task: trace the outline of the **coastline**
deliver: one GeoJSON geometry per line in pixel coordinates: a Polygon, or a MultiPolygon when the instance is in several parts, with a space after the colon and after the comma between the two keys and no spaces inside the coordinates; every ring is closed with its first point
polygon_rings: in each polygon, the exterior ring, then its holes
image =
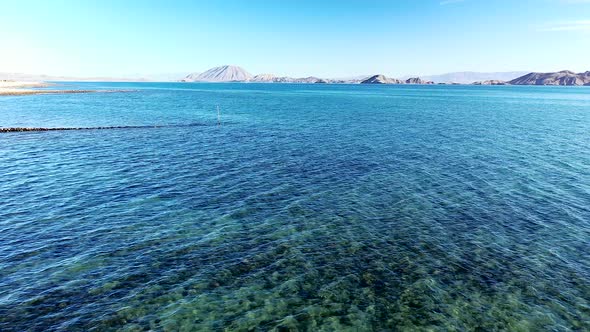
{"type": "Polygon", "coordinates": [[[69,94],[92,93],[97,93],[101,92],[105,93],[120,92],[130,92],[136,90],[84,90],[80,89],[76,90],[71,89],[67,90],[40,90],[37,88],[44,88],[52,86],[57,84],[52,83],[40,82],[14,81],[8,81],[0,81],[0,96],[16,96],[29,95],[52,94],[69,94]]]}
{"type": "Polygon", "coordinates": [[[28,95],[51,94],[67,94],[86,93],[99,92],[95,90],[42,90],[20,89],[6,89],[0,88],[0,96],[17,96],[28,95]]]}
{"type": "Polygon", "coordinates": [[[18,81],[4,80],[0,82],[0,96],[18,96],[23,95],[46,94],[73,93],[80,93],[93,92],[89,90],[36,90],[39,88],[44,88],[54,85],[49,83],[44,82],[32,81],[18,81]]]}
{"type": "Polygon", "coordinates": [[[41,88],[49,86],[47,83],[42,82],[38,82],[32,81],[33,82],[23,81],[18,81],[2,80],[0,83],[0,95],[16,95],[33,94],[40,90],[33,90],[30,88],[41,88]]]}

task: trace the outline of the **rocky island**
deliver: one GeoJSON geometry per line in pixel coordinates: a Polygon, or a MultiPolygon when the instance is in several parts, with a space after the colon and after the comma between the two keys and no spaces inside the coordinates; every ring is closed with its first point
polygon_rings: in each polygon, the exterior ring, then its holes
{"type": "Polygon", "coordinates": [[[481,81],[473,82],[472,85],[507,85],[509,84],[505,81],[499,80],[484,80],[486,81],[481,81]]]}
{"type": "Polygon", "coordinates": [[[435,84],[433,83],[435,82],[431,81],[424,80],[419,77],[411,77],[413,78],[408,78],[405,82],[405,84],[435,84]]]}
{"type": "Polygon", "coordinates": [[[360,82],[362,84],[403,84],[405,83],[401,80],[393,78],[386,77],[385,75],[374,75],[360,82]]]}

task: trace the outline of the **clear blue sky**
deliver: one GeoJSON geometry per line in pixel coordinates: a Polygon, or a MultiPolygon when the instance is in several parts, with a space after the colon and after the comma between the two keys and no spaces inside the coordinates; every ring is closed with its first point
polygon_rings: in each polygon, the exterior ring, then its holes
{"type": "Polygon", "coordinates": [[[590,0],[293,0],[218,0],[214,1],[96,0],[0,0],[0,72],[46,73],[56,75],[97,76],[122,76],[135,74],[200,72],[217,65],[230,64],[241,65],[253,74],[266,73],[297,76],[312,75],[335,77],[381,73],[393,76],[409,74],[432,74],[455,71],[551,71],[565,69],[580,71],[590,70],[590,0]]]}

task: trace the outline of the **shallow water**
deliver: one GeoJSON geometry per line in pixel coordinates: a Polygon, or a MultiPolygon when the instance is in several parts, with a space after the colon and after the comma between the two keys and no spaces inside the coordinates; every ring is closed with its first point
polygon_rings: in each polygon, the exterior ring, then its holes
{"type": "Polygon", "coordinates": [[[199,126],[0,134],[0,331],[208,330],[259,331],[459,330],[582,331],[590,328],[590,89],[583,87],[380,86],[244,84],[73,83],[65,88],[138,89],[123,93],[0,97],[0,127],[78,127],[200,124],[199,126]],[[216,104],[222,109],[222,126],[216,126],[216,104]]]}

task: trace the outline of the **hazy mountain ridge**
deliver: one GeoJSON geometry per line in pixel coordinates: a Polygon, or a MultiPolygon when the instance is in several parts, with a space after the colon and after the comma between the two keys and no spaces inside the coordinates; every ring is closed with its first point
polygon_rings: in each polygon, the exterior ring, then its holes
{"type": "Polygon", "coordinates": [[[367,84],[423,84],[446,83],[453,83],[470,84],[474,82],[486,82],[505,81],[513,79],[528,73],[526,72],[457,72],[438,75],[430,75],[421,77],[415,76],[408,76],[400,78],[391,78],[384,75],[366,75],[347,78],[332,79],[328,78],[321,78],[313,76],[298,78],[283,76],[278,76],[269,73],[253,75],[241,67],[227,65],[212,68],[202,73],[192,73],[180,80],[186,82],[244,82],[267,83],[329,83],[352,84],[362,83],[367,84]]]}
{"type": "Polygon", "coordinates": [[[437,75],[428,75],[422,76],[422,79],[432,81],[436,83],[453,83],[470,84],[473,82],[479,82],[496,80],[501,81],[508,81],[519,77],[528,73],[529,72],[524,71],[504,72],[473,72],[467,71],[465,72],[454,72],[437,75]]]}
{"type": "Polygon", "coordinates": [[[191,73],[179,80],[180,75],[171,73],[165,74],[139,75],[132,77],[80,77],[45,75],[18,73],[0,73],[0,80],[17,81],[70,81],[125,82],[166,82],[170,81],[193,82],[242,82],[265,83],[301,83],[305,84],[316,83],[349,84],[424,84],[445,83],[481,85],[582,85],[590,86],[590,71],[579,73],[566,70],[555,72],[548,72],[544,73],[538,72],[459,72],[436,75],[431,75],[419,77],[415,76],[407,76],[400,78],[393,78],[382,75],[371,75],[353,76],[346,78],[323,78],[312,76],[295,78],[287,76],[278,76],[269,73],[253,75],[241,67],[237,66],[226,65],[212,68],[204,72],[191,73]]]}
{"type": "MultiPolygon", "coordinates": [[[[139,82],[156,81],[148,77],[84,77],[64,76],[60,76],[40,74],[12,73],[3,72],[0,75],[0,80],[21,81],[81,81],[94,82],[92,81],[101,82],[139,82]]],[[[168,81],[172,81],[172,79],[168,79],[168,81]]]]}
{"type": "Polygon", "coordinates": [[[0,72],[0,80],[19,81],[53,81],[76,82],[76,81],[83,82],[173,82],[178,81],[178,77],[182,74],[176,73],[149,74],[143,75],[139,74],[125,77],[113,76],[90,77],[68,76],[51,75],[41,74],[33,74],[9,72],[0,72]]]}

